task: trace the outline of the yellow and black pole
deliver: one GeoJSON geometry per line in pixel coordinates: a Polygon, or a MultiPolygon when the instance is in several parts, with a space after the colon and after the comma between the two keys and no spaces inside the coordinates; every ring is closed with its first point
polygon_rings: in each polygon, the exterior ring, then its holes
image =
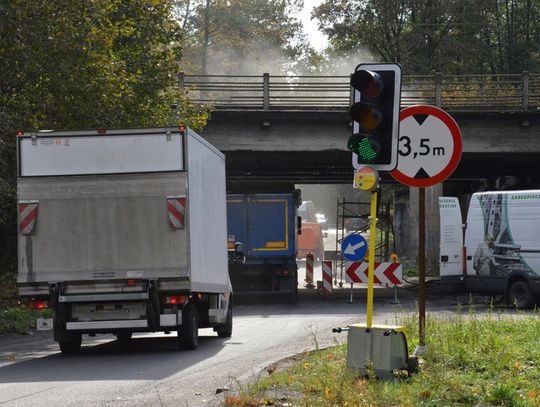
{"type": "Polygon", "coordinates": [[[377,188],[376,190],[371,191],[370,212],[370,233],[368,245],[368,260],[369,264],[368,271],[368,282],[367,305],[367,328],[372,328],[373,306],[374,274],[375,252],[376,234],[377,212],[377,188]]]}
{"type": "Polygon", "coordinates": [[[377,190],[379,186],[379,176],[377,171],[375,168],[368,166],[364,166],[356,171],[354,180],[354,187],[362,190],[371,192],[370,211],[370,223],[368,247],[368,282],[367,305],[367,318],[366,325],[368,329],[372,327],[373,311],[373,296],[375,253],[376,234],[377,212],[377,190]]]}

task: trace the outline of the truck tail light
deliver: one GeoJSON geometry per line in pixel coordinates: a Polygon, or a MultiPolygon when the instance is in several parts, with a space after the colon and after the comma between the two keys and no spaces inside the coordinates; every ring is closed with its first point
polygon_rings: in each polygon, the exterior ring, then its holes
{"type": "Polygon", "coordinates": [[[49,307],[49,302],[44,300],[34,300],[30,302],[30,308],[35,309],[48,309],[49,307]]]}
{"type": "Polygon", "coordinates": [[[165,304],[176,305],[180,305],[184,304],[187,300],[187,296],[179,295],[172,295],[170,296],[166,296],[162,297],[162,303],[165,304]]]}
{"type": "Polygon", "coordinates": [[[284,268],[280,269],[277,270],[277,274],[283,276],[287,276],[291,274],[288,269],[284,268]]]}

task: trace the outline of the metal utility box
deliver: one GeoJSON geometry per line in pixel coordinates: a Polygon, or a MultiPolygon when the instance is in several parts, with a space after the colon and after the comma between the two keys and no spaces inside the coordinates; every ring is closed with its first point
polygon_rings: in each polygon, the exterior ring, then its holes
{"type": "Polygon", "coordinates": [[[392,326],[378,325],[368,328],[365,324],[349,325],[348,336],[347,359],[347,367],[358,371],[365,374],[370,366],[376,375],[382,379],[390,379],[394,378],[394,370],[408,369],[408,352],[405,332],[405,328],[401,326],[392,326]]]}

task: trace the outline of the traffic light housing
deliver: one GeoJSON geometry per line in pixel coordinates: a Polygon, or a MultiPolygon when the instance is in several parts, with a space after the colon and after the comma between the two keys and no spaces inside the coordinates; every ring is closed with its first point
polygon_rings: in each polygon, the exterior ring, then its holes
{"type": "Polygon", "coordinates": [[[399,64],[359,64],[351,77],[352,99],[350,110],[350,116],[353,121],[353,130],[346,147],[353,152],[352,162],[355,168],[359,168],[365,165],[370,165],[378,170],[387,171],[394,170],[397,164],[400,100],[401,90],[401,68],[399,64]]]}

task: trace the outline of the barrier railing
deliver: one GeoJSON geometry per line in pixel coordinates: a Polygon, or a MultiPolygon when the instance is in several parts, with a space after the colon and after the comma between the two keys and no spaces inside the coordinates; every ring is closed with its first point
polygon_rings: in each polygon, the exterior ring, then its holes
{"type": "MultiPolygon", "coordinates": [[[[217,110],[346,110],[350,104],[351,89],[349,83],[349,76],[277,76],[266,74],[260,75],[189,75],[181,74],[178,81],[180,88],[186,89],[193,102],[200,104],[211,104],[217,110]]],[[[446,75],[438,74],[422,76],[414,75],[403,77],[401,107],[419,104],[435,105],[449,111],[479,112],[524,111],[540,111],[540,74],[524,72],[520,74],[490,75],[446,75]]]]}

